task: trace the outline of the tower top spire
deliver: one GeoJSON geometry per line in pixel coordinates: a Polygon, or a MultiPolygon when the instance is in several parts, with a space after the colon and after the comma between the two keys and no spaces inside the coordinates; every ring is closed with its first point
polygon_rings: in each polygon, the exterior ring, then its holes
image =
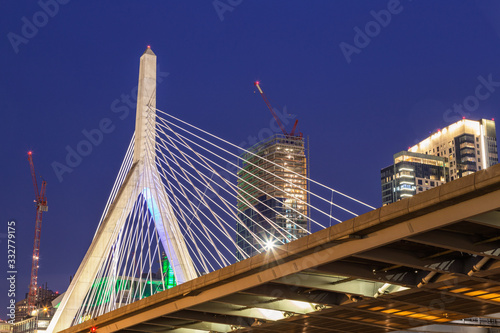
{"type": "Polygon", "coordinates": [[[148,45],[146,50],[144,51],[143,55],[146,54],[155,55],[155,54],[152,50],[150,45],[148,45]]]}
{"type": "MultiPolygon", "coordinates": [[[[149,46],[140,58],[139,76],[138,85],[137,100],[136,119],[135,136],[134,163],[144,158],[146,151],[154,148],[154,135],[147,130],[149,119],[155,119],[154,116],[156,112],[156,82],[157,66],[156,68],[157,57],[149,46]]],[[[154,156],[154,150],[150,153],[154,156]]]]}

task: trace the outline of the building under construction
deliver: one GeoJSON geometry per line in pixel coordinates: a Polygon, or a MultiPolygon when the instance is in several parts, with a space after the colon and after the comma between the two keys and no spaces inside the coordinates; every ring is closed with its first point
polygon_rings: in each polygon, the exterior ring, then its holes
{"type": "Polygon", "coordinates": [[[244,259],[246,255],[251,256],[268,247],[288,242],[306,235],[309,229],[308,220],[309,212],[308,205],[309,199],[307,191],[308,187],[308,159],[307,140],[301,136],[295,136],[276,134],[270,138],[255,145],[242,155],[241,169],[238,173],[238,197],[237,202],[238,216],[242,223],[237,225],[236,242],[238,246],[237,253],[238,260],[244,259]]]}

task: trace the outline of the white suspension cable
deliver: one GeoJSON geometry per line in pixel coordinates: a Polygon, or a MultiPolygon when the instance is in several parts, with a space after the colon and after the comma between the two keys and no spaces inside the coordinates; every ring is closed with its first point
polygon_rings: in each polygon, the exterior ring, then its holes
{"type": "MultiPolygon", "coordinates": [[[[215,182],[215,184],[228,193],[234,197],[238,197],[238,190],[237,186],[226,180],[220,175],[218,176],[223,179],[226,184],[235,191],[235,194],[231,193],[225,188],[221,185],[215,182]]],[[[242,178],[240,178],[242,182],[246,183],[246,184],[271,197],[273,196],[267,192],[262,189],[257,187],[246,180],[242,178]]],[[[278,190],[282,190],[280,188],[262,178],[257,175],[252,175],[256,178],[260,180],[266,184],[278,190]]],[[[207,160],[223,170],[231,175],[231,172],[217,163],[204,156],[201,157],[206,160],[207,160]]],[[[303,202],[304,204],[319,211],[329,217],[341,222],[342,221],[332,216],[327,214],[319,209],[304,201],[303,202]]],[[[261,212],[254,208],[250,202],[243,197],[241,199],[251,208],[259,214],[261,212]]],[[[262,203],[265,207],[270,209],[278,215],[284,218],[281,214],[275,210],[270,206],[264,203],[262,203]]],[[[309,233],[308,231],[299,224],[296,223],[292,220],[288,220],[296,225],[305,232],[309,233]]],[[[286,207],[298,214],[302,214],[304,213],[292,207],[286,207]]],[[[206,168],[205,166],[190,156],[188,154],[187,156],[202,167],[206,168]]],[[[310,220],[316,224],[320,226],[324,227],[322,224],[311,218],[310,220]]],[[[258,198],[248,193],[246,194],[254,199],[258,198]]],[[[231,164],[241,169],[241,168],[229,161],[227,162],[231,164]]],[[[165,141],[161,137],[160,140],[165,141]]],[[[220,158],[224,160],[226,159],[220,158]]]]}
{"type": "MultiPolygon", "coordinates": [[[[339,219],[334,217],[320,209],[314,206],[306,201],[299,199],[300,203],[305,205],[309,207],[332,219],[334,219],[338,222],[343,222],[339,219]]],[[[215,155],[221,159],[234,166],[239,170],[243,170],[242,168],[230,161],[218,155],[193,141],[188,138],[183,137],[187,140],[191,142],[196,145],[202,149],[207,151],[210,153],[215,155]]],[[[277,190],[282,190],[282,189],[255,174],[251,175],[273,188],[277,190]]],[[[273,197],[269,193],[260,188],[258,188],[241,177],[240,179],[243,183],[244,182],[255,189],[267,195],[273,197]]],[[[308,219],[312,222],[319,226],[324,227],[321,223],[311,218],[308,219]]],[[[293,207],[289,207],[292,211],[298,214],[304,214],[293,207]]],[[[229,171],[218,164],[214,162],[212,162],[227,172],[230,173],[229,171]]],[[[229,183],[227,183],[230,187],[234,189],[236,185],[229,183]]],[[[343,210],[348,212],[356,216],[356,214],[346,209],[342,208],[343,210]]],[[[269,173],[268,171],[258,166],[257,167],[263,170],[267,173],[269,173]]],[[[294,186],[297,187],[297,185],[287,181],[285,181],[294,186]]],[[[248,204],[250,208],[253,205],[248,204]]],[[[252,196],[255,200],[257,198],[252,196]]],[[[249,193],[246,194],[251,196],[249,193]]],[[[301,228],[305,230],[302,226],[301,228]]],[[[278,177],[279,179],[283,178],[278,177]]]]}
{"type": "MultiPolygon", "coordinates": [[[[180,182],[178,182],[186,191],[194,197],[196,197],[196,195],[194,194],[188,189],[180,182]]],[[[223,211],[225,209],[219,206],[213,199],[208,196],[207,195],[207,199],[208,199],[212,202],[219,208],[223,211]]],[[[261,245],[265,245],[265,241],[260,238],[255,234],[251,233],[254,235],[261,245]]],[[[187,181],[189,181],[190,180],[186,179],[181,175],[174,169],[171,170],[187,181]]],[[[235,233],[237,231],[233,229],[231,225],[227,224],[227,221],[226,223],[230,229],[231,228],[235,233]]],[[[264,232],[268,231],[263,227],[259,225],[259,226],[264,232]]],[[[204,206],[210,209],[210,205],[204,203],[204,206]]],[[[202,214],[209,219],[209,217],[207,216],[201,211],[202,214]]],[[[221,197],[221,200],[227,200],[225,199],[221,197]]],[[[226,221],[223,218],[222,221],[226,221]]],[[[169,159],[170,160],[171,159],[167,157],[167,159],[169,159]]],[[[200,202],[202,202],[203,203],[204,202],[200,200],[200,202]]],[[[250,242],[249,244],[253,246],[250,242]]],[[[185,196],[185,192],[183,195],[185,196]]],[[[256,250],[258,249],[254,247],[256,250]]],[[[225,212],[228,214],[230,213],[225,212]]],[[[249,232],[251,232],[250,229],[249,232]]]]}
{"type": "MultiPolygon", "coordinates": [[[[242,157],[230,152],[225,149],[214,144],[184,129],[183,130],[196,137],[225,152],[235,157],[240,160],[244,161],[242,157]]],[[[210,153],[215,155],[239,169],[243,170],[240,166],[218,155],[188,138],[185,137],[185,139],[191,142],[199,147],[204,150],[210,153]]],[[[335,219],[334,217],[330,216],[326,213],[320,209],[305,201],[301,199],[298,199],[301,203],[306,205],[327,216],[335,219]]],[[[285,178],[283,178],[275,174],[272,175],[293,187],[297,187],[297,185],[290,182],[285,178]]],[[[358,216],[357,214],[339,205],[333,204],[338,208],[354,216],[358,216]]],[[[249,161],[245,161],[247,163],[259,169],[266,173],[270,173],[267,170],[249,161]]],[[[307,190],[300,188],[307,193],[309,193],[323,201],[328,202],[327,200],[307,190]]],[[[277,164],[267,159],[261,158],[267,162],[275,165],[284,170],[284,167],[277,164]]],[[[281,189],[275,185],[268,182],[260,178],[263,182],[264,181],[269,185],[277,189],[281,189]]],[[[287,169],[287,172],[295,173],[287,169]]],[[[252,174],[252,176],[258,177],[258,175],[252,174]]],[[[324,227],[323,225],[319,224],[320,225],[324,227]]],[[[180,128],[179,126],[176,127],[180,128]]],[[[341,222],[340,220],[337,221],[341,222]]]]}
{"type": "MultiPolygon", "coordinates": [[[[210,133],[199,128],[184,121],[165,112],[159,109],[154,109],[157,111],[180,122],[198,130],[203,133],[213,137],[225,143],[243,150],[248,153],[254,156],[258,156],[257,155],[230,142],[210,133]]],[[[339,191],[329,187],[312,179],[309,178],[294,172],[292,173],[298,176],[306,179],[320,186],[336,193],[372,209],[376,209],[376,208],[361,201],[345,194],[339,191]]],[[[310,193],[313,195],[315,193],[310,193]]],[[[280,165],[275,165],[278,166],[280,165]]]]}

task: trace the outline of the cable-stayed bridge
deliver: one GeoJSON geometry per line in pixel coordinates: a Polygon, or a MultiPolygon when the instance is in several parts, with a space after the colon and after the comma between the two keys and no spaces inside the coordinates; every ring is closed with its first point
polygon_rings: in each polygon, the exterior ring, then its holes
{"type": "MultiPolygon", "coordinates": [[[[236,179],[242,171],[242,154],[235,151],[238,146],[156,108],[156,57],[149,47],[141,57],[137,106],[136,128],[92,243],[49,326],[49,332],[88,332],[93,326],[100,332],[227,332],[231,331],[384,332],[445,323],[500,312],[500,284],[497,280],[500,231],[500,168],[494,167],[403,201],[359,216],[354,212],[372,207],[292,170],[283,177],[281,172],[286,166],[267,161],[273,168],[262,168],[260,155],[250,167],[255,171],[238,187],[236,179]],[[281,202],[281,206],[262,202],[266,211],[279,216],[285,223],[280,223],[256,207],[252,201],[284,188],[294,203],[281,202]],[[310,230],[289,217],[304,214],[301,206],[306,207],[308,224],[318,232],[298,239],[297,234],[309,234],[310,230]],[[247,210],[238,209],[237,201],[250,208],[262,223],[246,224],[247,210]],[[243,246],[235,241],[238,228],[250,234],[253,241],[243,246]],[[335,202],[311,190],[315,185],[320,193],[335,194],[335,202]],[[255,190],[253,196],[241,195],[241,186],[255,190]],[[325,229],[332,220],[343,223],[325,229]],[[256,180],[265,184],[264,188],[255,188],[256,180]],[[304,179],[312,186],[301,187],[304,179]],[[237,252],[245,259],[238,262],[237,252]]],[[[246,155],[255,155],[255,151],[243,150],[246,155]]]]}

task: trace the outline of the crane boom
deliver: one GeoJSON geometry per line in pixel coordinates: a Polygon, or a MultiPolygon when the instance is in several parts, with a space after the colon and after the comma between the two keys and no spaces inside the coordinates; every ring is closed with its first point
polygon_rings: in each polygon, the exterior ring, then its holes
{"type": "Polygon", "coordinates": [[[264,101],[274,118],[276,122],[285,136],[286,137],[302,137],[302,133],[295,133],[298,123],[298,119],[296,119],[293,127],[291,132],[289,134],[286,130],[284,126],[281,121],[272,107],[270,103],[260,86],[260,83],[261,82],[257,81],[253,84],[256,86],[264,101]]]}
{"type": "Polygon", "coordinates": [[[46,195],[46,180],[42,181],[40,192],[38,191],[38,187],[34,165],[31,151],[29,151],[28,156],[35,193],[36,212],[35,229],[32,263],[31,276],[28,297],[27,312],[28,316],[35,309],[38,290],[37,282],[38,276],[39,258],[40,242],[42,219],[43,212],[48,211],[46,195]]]}
{"type": "Polygon", "coordinates": [[[258,81],[257,81],[253,84],[256,86],[260,93],[264,101],[274,118],[276,122],[282,131],[285,136],[289,136],[289,135],[285,129],[284,126],[279,118],[273,109],[271,105],[266,96],[262,90],[260,86],[260,82],[258,81]]]}
{"type": "Polygon", "coordinates": [[[35,197],[38,202],[39,196],[38,186],[37,182],[36,175],[32,158],[32,153],[30,150],[28,153],[28,158],[30,166],[31,174],[35,192],[35,197]]]}

